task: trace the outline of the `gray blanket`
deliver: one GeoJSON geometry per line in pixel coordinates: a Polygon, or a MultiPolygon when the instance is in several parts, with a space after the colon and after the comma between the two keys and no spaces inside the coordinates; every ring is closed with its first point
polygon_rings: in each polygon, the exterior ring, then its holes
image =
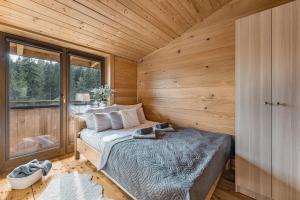
{"type": "Polygon", "coordinates": [[[192,129],[180,129],[175,132],[167,132],[162,138],[155,140],[142,140],[128,139],[114,144],[110,149],[109,158],[102,169],[107,173],[130,193],[139,200],[195,200],[204,199],[211,186],[221,171],[226,161],[229,157],[231,138],[227,135],[209,133],[192,129]]]}

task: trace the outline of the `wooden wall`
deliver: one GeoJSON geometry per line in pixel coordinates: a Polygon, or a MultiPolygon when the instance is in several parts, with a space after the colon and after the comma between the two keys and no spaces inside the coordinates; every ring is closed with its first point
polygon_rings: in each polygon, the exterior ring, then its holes
{"type": "Polygon", "coordinates": [[[46,147],[52,147],[56,145],[58,146],[60,142],[60,108],[52,107],[54,108],[44,108],[22,109],[11,109],[10,112],[10,155],[12,157],[34,152],[46,147]],[[38,139],[37,136],[46,136],[48,137],[38,139]]]}
{"type": "Polygon", "coordinates": [[[134,61],[119,57],[116,56],[114,59],[114,87],[116,92],[114,96],[114,103],[119,104],[135,104],[137,101],[137,63],[134,61]]]}
{"type": "Polygon", "coordinates": [[[179,38],[175,39],[168,45],[141,59],[138,64],[138,100],[144,104],[146,116],[149,120],[163,121],[167,120],[179,126],[192,127],[210,131],[234,134],[235,96],[234,92],[235,72],[235,20],[239,17],[253,13],[288,2],[288,0],[234,0],[229,3],[202,22],[198,23],[179,38]]]}

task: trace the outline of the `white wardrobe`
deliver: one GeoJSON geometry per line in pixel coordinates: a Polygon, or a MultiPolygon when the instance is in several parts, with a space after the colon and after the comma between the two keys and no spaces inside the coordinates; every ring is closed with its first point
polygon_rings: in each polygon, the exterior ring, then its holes
{"type": "Polygon", "coordinates": [[[236,25],[236,191],[257,199],[292,200],[300,200],[300,0],[299,0],[271,9],[237,20],[236,25]]]}

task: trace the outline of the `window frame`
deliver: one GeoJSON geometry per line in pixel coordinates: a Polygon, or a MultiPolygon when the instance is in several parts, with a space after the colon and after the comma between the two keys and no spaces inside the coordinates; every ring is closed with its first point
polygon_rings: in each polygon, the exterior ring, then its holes
{"type": "Polygon", "coordinates": [[[45,42],[23,37],[0,31],[0,111],[0,163],[0,172],[9,170],[22,163],[27,162],[35,158],[40,159],[50,159],[74,151],[74,144],[70,145],[68,143],[68,126],[69,128],[68,119],[69,103],[70,63],[70,57],[71,55],[93,60],[101,62],[101,85],[106,83],[107,79],[106,69],[108,60],[108,57],[95,55],[81,51],[76,50],[45,42]],[[9,118],[8,99],[9,101],[8,90],[8,78],[9,56],[9,43],[12,42],[54,52],[60,53],[60,68],[61,72],[60,77],[61,108],[61,120],[60,149],[53,149],[39,152],[38,154],[34,153],[25,156],[9,159],[9,118]]]}
{"type": "MultiPolygon", "coordinates": [[[[67,113],[67,117],[66,119],[68,123],[69,121],[69,107],[71,99],[70,100],[71,94],[70,96],[71,87],[70,81],[71,82],[70,76],[71,76],[70,70],[71,66],[71,59],[70,61],[71,56],[79,57],[85,59],[87,59],[95,61],[99,61],[101,64],[101,85],[105,85],[107,81],[106,72],[106,60],[104,57],[98,56],[84,52],[72,49],[67,49],[66,57],[67,67],[67,113]]],[[[74,150],[74,143],[70,143],[68,137],[70,133],[69,128],[69,124],[67,124],[66,145],[66,152],[69,153],[73,152],[74,150]]]]}

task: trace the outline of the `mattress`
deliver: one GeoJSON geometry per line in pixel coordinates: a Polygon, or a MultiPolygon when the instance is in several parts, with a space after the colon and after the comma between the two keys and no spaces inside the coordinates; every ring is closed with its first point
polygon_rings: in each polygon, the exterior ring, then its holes
{"type": "Polygon", "coordinates": [[[100,152],[103,152],[105,145],[109,142],[117,138],[120,139],[120,135],[122,135],[126,137],[133,134],[135,130],[143,128],[145,128],[153,126],[159,123],[147,120],[144,123],[134,127],[125,129],[114,130],[110,129],[105,131],[97,132],[95,130],[89,129],[83,129],[80,133],[80,137],[83,141],[91,146],[96,150],[100,152]]]}
{"type": "MultiPolygon", "coordinates": [[[[166,132],[161,138],[153,140],[149,139],[128,139],[116,144],[111,148],[107,162],[103,169],[106,173],[137,199],[142,200],[199,200],[204,199],[218,176],[222,171],[224,166],[230,155],[231,139],[230,135],[211,133],[194,129],[177,129],[176,132],[166,132]]],[[[100,151],[103,150],[100,140],[112,131],[111,130],[105,133],[94,133],[91,131],[86,131],[82,132],[81,138],[87,143],[100,151]]],[[[141,127],[152,126],[156,122],[148,122],[141,127]]],[[[134,129],[126,130],[125,135],[140,127],[135,127],[134,129]]]]}

